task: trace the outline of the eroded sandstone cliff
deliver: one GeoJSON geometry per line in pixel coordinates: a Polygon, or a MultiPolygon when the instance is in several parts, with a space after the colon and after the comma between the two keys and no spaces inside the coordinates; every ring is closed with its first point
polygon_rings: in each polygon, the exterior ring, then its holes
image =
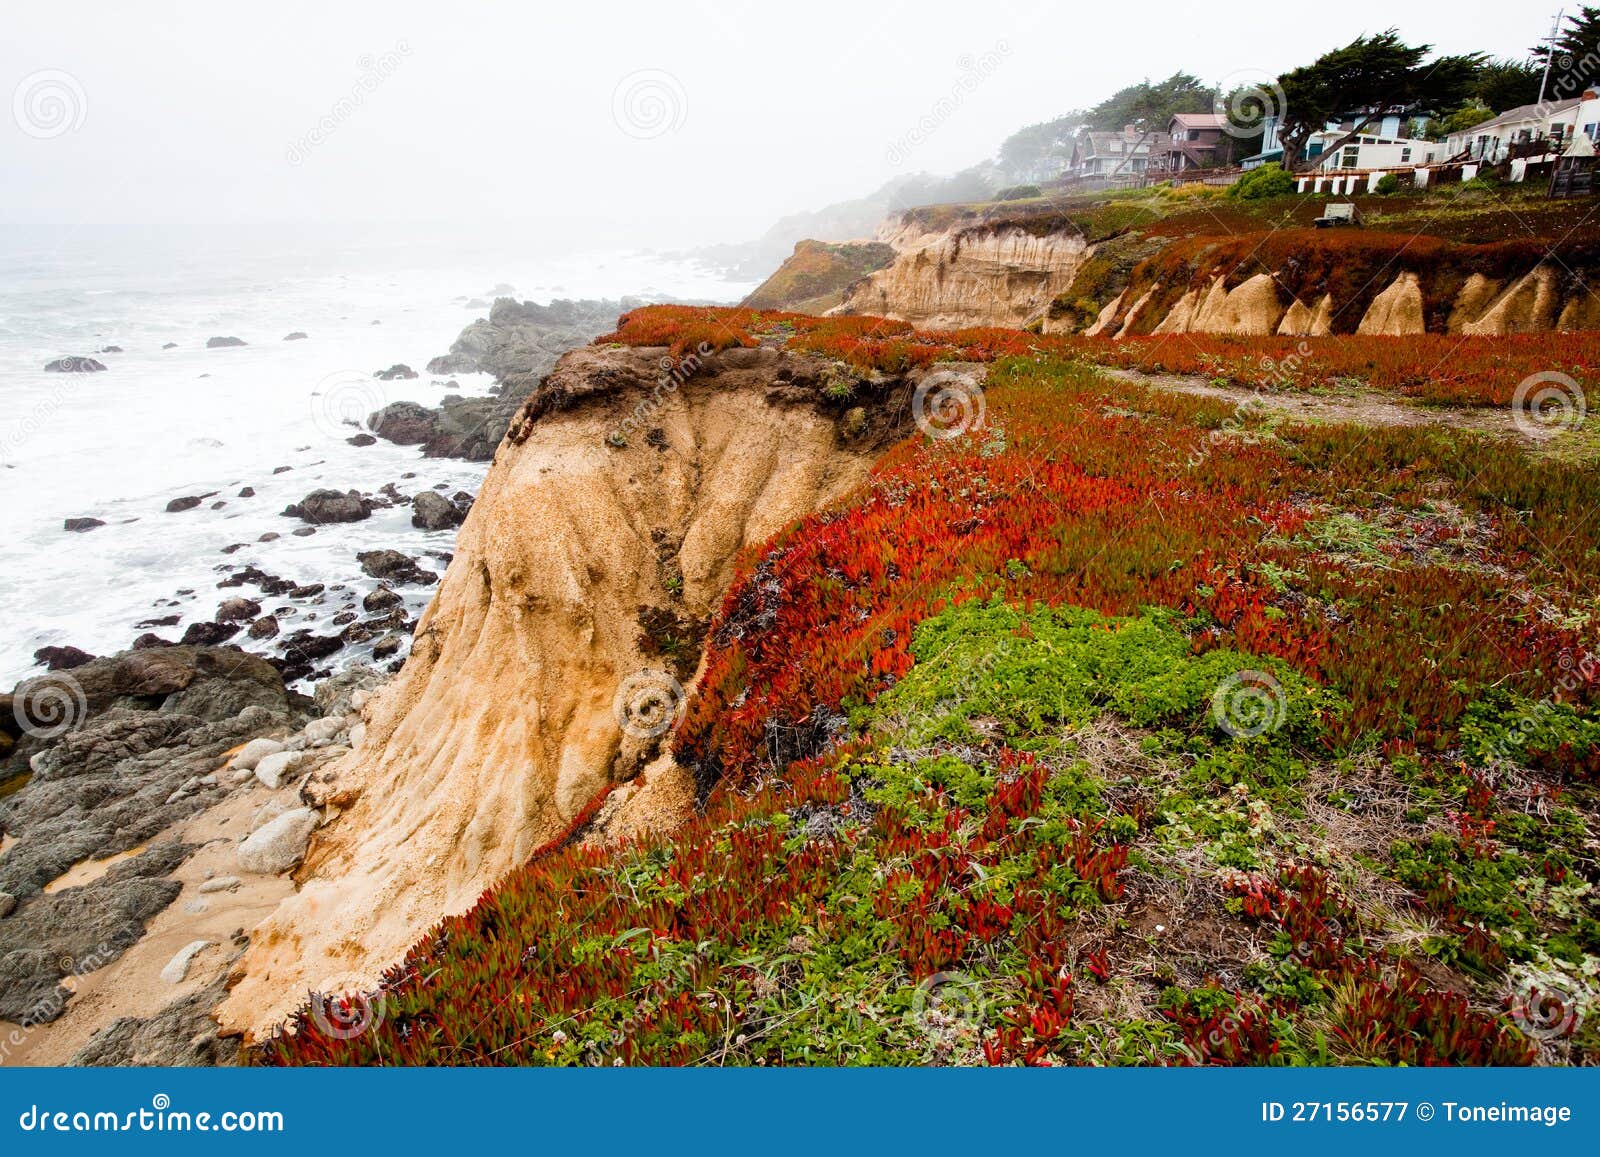
{"type": "Polygon", "coordinates": [[[924,328],[953,328],[982,325],[1024,327],[1041,318],[1054,299],[1068,288],[1091,247],[1076,229],[1051,231],[1032,224],[999,222],[930,227],[914,214],[889,221],[878,236],[897,252],[893,264],[850,285],[835,313],[875,315],[907,321],[924,328]]]}
{"type": "Polygon", "coordinates": [[[737,553],[861,484],[904,409],[906,383],[885,383],[872,416],[825,400],[823,361],[770,348],[735,349],[675,363],[664,349],[585,348],[566,355],[513,423],[459,537],[454,561],[424,617],[406,667],[369,706],[364,742],[308,790],[336,818],[319,832],[294,893],[255,933],[219,1017],[225,1027],[264,1034],[312,991],[366,988],[438,919],[467,909],[484,889],[562,829],[608,785],[627,781],[608,801],[606,819],[612,833],[676,823],[693,804],[693,785],[647,729],[623,728],[624,698],[644,688],[646,710],[672,706],[674,679],[690,685],[698,658],[698,629],[724,594],[737,553]]]}

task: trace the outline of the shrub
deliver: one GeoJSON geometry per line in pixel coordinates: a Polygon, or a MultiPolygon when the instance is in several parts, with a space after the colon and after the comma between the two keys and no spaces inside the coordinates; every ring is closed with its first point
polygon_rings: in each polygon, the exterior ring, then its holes
{"type": "Polygon", "coordinates": [[[1397,193],[1401,188],[1399,178],[1394,174],[1390,173],[1380,177],[1373,190],[1379,195],[1388,196],[1397,193]]]}
{"type": "Polygon", "coordinates": [[[999,191],[995,196],[995,201],[1011,201],[1038,198],[1042,196],[1042,191],[1038,185],[1026,184],[1006,188],[999,191]]]}
{"type": "Polygon", "coordinates": [[[1295,184],[1294,177],[1275,162],[1270,162],[1243,174],[1235,184],[1229,187],[1228,196],[1233,199],[1256,200],[1285,195],[1294,192],[1295,184]]]}

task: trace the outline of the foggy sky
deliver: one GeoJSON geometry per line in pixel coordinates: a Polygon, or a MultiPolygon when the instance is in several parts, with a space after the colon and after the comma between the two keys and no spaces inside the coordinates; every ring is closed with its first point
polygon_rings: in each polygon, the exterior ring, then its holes
{"type": "Polygon", "coordinates": [[[780,215],[867,193],[900,172],[951,172],[989,156],[1013,129],[1097,102],[1123,85],[1185,69],[1208,81],[1277,74],[1359,34],[1396,26],[1407,41],[1522,58],[1554,13],[1526,2],[1347,0],[1324,4],[1042,3],[1031,0],[860,0],[735,4],[713,0],[489,3],[470,0],[235,3],[8,3],[0,22],[0,89],[12,102],[0,122],[0,223],[520,221],[575,237],[601,232],[663,247],[756,236],[780,215]]]}

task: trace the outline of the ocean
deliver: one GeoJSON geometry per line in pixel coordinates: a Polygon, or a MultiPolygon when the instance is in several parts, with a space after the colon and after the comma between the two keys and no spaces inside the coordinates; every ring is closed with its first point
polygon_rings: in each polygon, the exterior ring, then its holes
{"type": "MultiPolygon", "coordinates": [[[[365,414],[399,399],[435,405],[445,393],[485,394],[493,384],[486,374],[455,375],[453,391],[423,368],[500,294],[544,303],[557,298],[667,297],[735,301],[754,288],[691,258],[637,251],[585,252],[506,240],[494,232],[390,227],[6,227],[0,235],[0,689],[36,672],[35,649],[67,644],[101,655],[124,649],[157,618],[179,618],[154,632],[175,641],[191,622],[212,620],[221,602],[242,594],[272,611],[290,600],[264,599],[256,588],[218,589],[231,570],[246,567],[330,590],[324,608],[298,601],[283,630],[327,625],[344,601],[376,587],[355,562],[359,551],[390,547],[418,557],[423,568],[442,572],[455,532],[416,530],[407,504],[376,512],[368,521],[319,528],[307,538],[290,534],[304,524],[281,513],[315,488],[376,492],[389,482],[408,495],[432,488],[476,494],[487,464],[423,458],[417,447],[348,445],[365,414]],[[109,368],[101,374],[46,373],[45,363],[67,355],[94,356],[109,368]],[[379,381],[371,375],[398,362],[417,370],[416,380],[379,381]],[[64,519],[99,518],[107,525],[82,533],[63,530],[64,519]],[[168,514],[169,500],[204,495],[197,508],[168,514]],[[243,347],[206,348],[211,337],[239,337],[243,347]]],[[[424,608],[434,587],[398,586],[412,617],[424,608]]]]}

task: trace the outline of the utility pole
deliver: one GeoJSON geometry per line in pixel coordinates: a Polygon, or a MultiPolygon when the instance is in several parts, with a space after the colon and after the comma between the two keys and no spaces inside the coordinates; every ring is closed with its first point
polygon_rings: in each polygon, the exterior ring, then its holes
{"type": "Polygon", "coordinates": [[[1541,82],[1540,94],[1538,103],[1542,106],[1545,102],[1546,89],[1555,52],[1555,46],[1559,38],[1561,24],[1564,14],[1564,8],[1559,10],[1554,19],[1549,36],[1544,41],[1548,46],[1544,71],[1541,82]]]}

